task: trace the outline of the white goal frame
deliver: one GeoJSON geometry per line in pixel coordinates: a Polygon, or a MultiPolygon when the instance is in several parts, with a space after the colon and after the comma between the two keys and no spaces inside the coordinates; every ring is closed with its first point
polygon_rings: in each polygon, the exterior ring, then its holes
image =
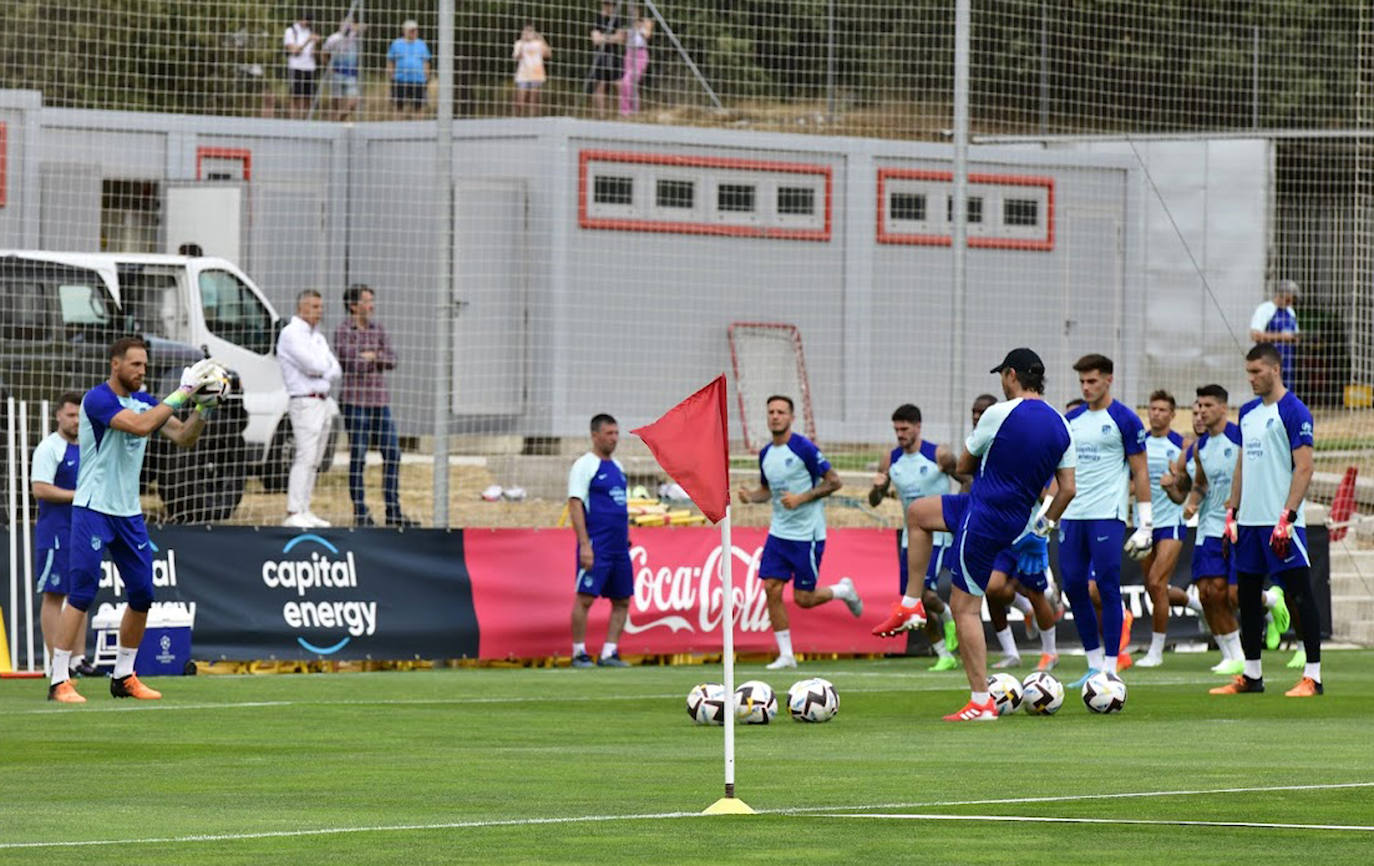
{"type": "Polygon", "coordinates": [[[771,438],[766,427],[750,421],[751,412],[756,419],[764,410],[764,401],[770,394],[786,394],[797,402],[804,433],[815,442],[816,431],[803,345],[799,329],[794,324],[775,322],[734,322],[727,329],[739,410],[740,423],[745,448],[752,452],[758,452],[771,438]],[[752,344],[766,340],[776,346],[776,365],[771,370],[761,369],[751,350],[752,344]]]}

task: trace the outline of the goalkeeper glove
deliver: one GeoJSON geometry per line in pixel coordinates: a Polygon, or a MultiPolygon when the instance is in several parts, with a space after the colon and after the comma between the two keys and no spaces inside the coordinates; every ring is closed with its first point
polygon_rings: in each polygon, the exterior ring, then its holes
{"type": "Polygon", "coordinates": [[[1030,532],[1041,539],[1047,539],[1057,526],[1056,522],[1042,514],[1037,516],[1030,528],[1030,532]]]}
{"type": "Polygon", "coordinates": [[[1285,509],[1281,515],[1271,534],[1269,543],[1272,551],[1281,559],[1287,559],[1289,555],[1294,524],[1297,518],[1296,510],[1285,509]]]}
{"type": "Polygon", "coordinates": [[[1137,513],[1136,530],[1127,540],[1124,546],[1125,553],[1132,559],[1138,561],[1142,560],[1148,556],[1153,545],[1152,522],[1152,505],[1148,502],[1138,502],[1137,507],[1137,513]]]}
{"type": "Polygon", "coordinates": [[[1224,558],[1229,558],[1231,546],[1238,542],[1238,525],[1236,521],[1235,508],[1228,508],[1225,516],[1222,539],[1222,553],[1224,558]]]}
{"type": "Polygon", "coordinates": [[[1042,574],[1048,569],[1048,544],[1045,538],[1033,532],[1026,532],[1013,542],[1012,550],[1017,556],[1017,569],[1019,573],[1029,576],[1042,574]]]}

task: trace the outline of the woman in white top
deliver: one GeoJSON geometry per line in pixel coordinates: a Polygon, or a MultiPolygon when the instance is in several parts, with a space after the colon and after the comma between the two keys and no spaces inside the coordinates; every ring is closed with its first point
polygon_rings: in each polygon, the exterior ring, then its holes
{"type": "Polygon", "coordinates": [[[638,85],[649,65],[648,42],[652,36],[654,24],[652,18],[635,16],[632,9],[633,24],[627,32],[625,42],[624,71],[620,82],[619,101],[620,112],[624,117],[635,113],[639,110],[638,85]]]}
{"type": "Polygon", "coordinates": [[[540,89],[546,80],[544,61],[552,56],[552,49],[532,24],[526,24],[519,39],[515,42],[512,57],[518,62],[514,78],[516,86],[515,105],[517,114],[535,115],[538,110],[540,89]]]}

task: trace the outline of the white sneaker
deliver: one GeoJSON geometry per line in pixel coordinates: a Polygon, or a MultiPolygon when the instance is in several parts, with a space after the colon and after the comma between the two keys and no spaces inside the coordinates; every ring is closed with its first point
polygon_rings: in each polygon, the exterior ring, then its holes
{"type": "Polygon", "coordinates": [[[289,514],[286,519],[282,522],[282,526],[297,528],[314,528],[315,524],[309,520],[308,512],[299,512],[297,513],[289,514]]]}
{"type": "Polygon", "coordinates": [[[799,666],[794,655],[780,655],[777,659],[765,666],[769,670],[776,670],[789,668],[794,669],[799,666]]]}
{"type": "Polygon", "coordinates": [[[991,665],[991,668],[999,670],[1014,668],[1019,667],[1022,661],[1019,655],[1008,655],[997,662],[991,665]]]}
{"type": "Polygon", "coordinates": [[[1142,658],[1135,662],[1135,666],[1147,668],[1152,668],[1161,666],[1163,661],[1162,656],[1152,654],[1147,652],[1142,658]]]}
{"type": "Polygon", "coordinates": [[[844,588],[846,594],[841,597],[852,615],[857,618],[861,616],[863,611],[863,602],[857,593],[851,578],[845,577],[839,581],[839,585],[844,588]]]}
{"type": "Polygon", "coordinates": [[[313,513],[314,512],[308,510],[304,513],[304,517],[309,521],[311,526],[317,528],[322,528],[329,527],[331,524],[313,513]]]}

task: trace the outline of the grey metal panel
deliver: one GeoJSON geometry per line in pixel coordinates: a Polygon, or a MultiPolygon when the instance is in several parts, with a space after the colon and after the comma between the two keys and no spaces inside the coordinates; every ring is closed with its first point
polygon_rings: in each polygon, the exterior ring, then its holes
{"type": "Polygon", "coordinates": [[[42,216],[39,243],[43,249],[66,251],[99,252],[101,248],[101,204],[102,182],[99,165],[45,162],[40,165],[40,207],[42,216]]]}

